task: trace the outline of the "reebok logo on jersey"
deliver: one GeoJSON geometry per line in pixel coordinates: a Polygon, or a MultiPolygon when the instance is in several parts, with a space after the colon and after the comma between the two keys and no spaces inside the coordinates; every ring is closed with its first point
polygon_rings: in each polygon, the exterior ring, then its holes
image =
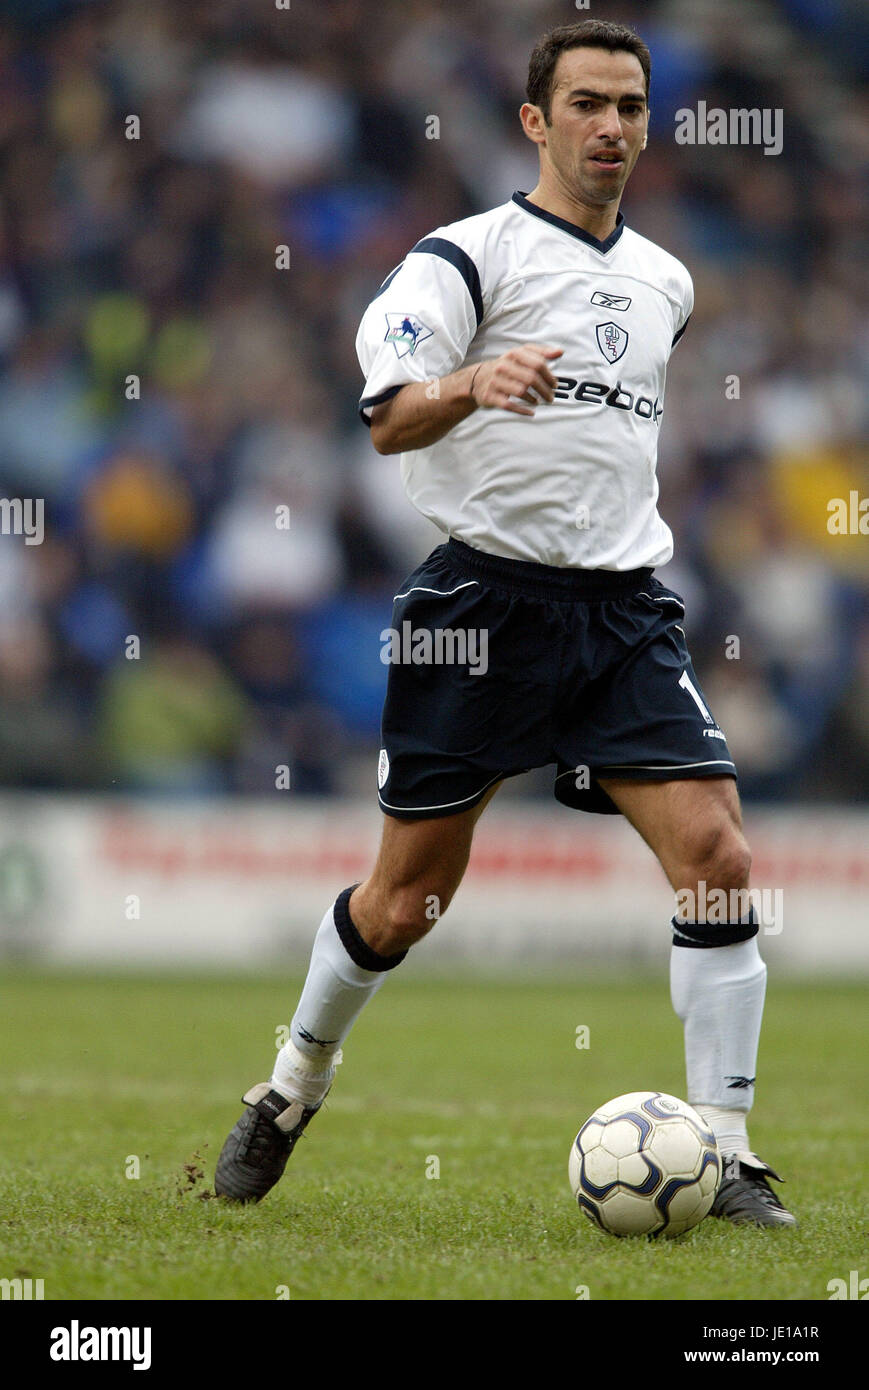
{"type": "Polygon", "coordinates": [[[590,302],[594,305],[617,311],[627,311],[633,300],[629,297],[616,295],[601,291],[596,291],[592,296],[590,302]]]}
{"type": "Polygon", "coordinates": [[[399,358],[408,354],[412,355],[419,343],[433,335],[433,330],[429,329],[418,317],[412,314],[387,313],[387,331],[384,341],[391,342],[399,358]]]}
{"type": "Polygon", "coordinates": [[[743,1076],[731,1076],[724,1079],[729,1082],[728,1089],[748,1089],[755,1085],[756,1078],[750,1078],[743,1076]]]}
{"type": "Polygon", "coordinates": [[[627,331],[613,322],[610,322],[596,326],[596,336],[599,348],[607,361],[616,362],[623,356],[629,341],[629,335],[627,331]]]}
{"type": "Polygon", "coordinates": [[[574,378],[558,377],[554,395],[557,400],[570,400],[587,404],[603,404],[612,408],[627,411],[632,411],[640,418],[652,420],[657,424],[663,413],[663,408],[657,396],[653,402],[650,398],[640,396],[636,397],[619,382],[613,387],[606,383],[590,381],[579,382],[574,378]]]}

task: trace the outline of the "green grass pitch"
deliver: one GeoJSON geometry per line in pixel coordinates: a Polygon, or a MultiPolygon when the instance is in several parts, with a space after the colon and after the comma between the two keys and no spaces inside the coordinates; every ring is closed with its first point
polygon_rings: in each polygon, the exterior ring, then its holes
{"type": "Polygon", "coordinates": [[[751,1134],[755,1148],[789,1178],[782,1191],[801,1219],[798,1231],[741,1230],[710,1218],[677,1242],[618,1241],[597,1232],[575,1207],[566,1178],[568,1150],[579,1125],[599,1103],[633,1088],[685,1094],[680,1025],[670,1010],[666,979],[604,976],[436,980],[409,964],[386,985],[352,1032],[332,1095],[295,1152],[284,1179],[259,1207],[237,1208],[208,1196],[215,1162],[246,1087],[269,1076],[277,1027],[288,1022],[300,981],[281,978],[91,977],[18,971],[3,975],[0,1026],[2,1169],[0,1173],[0,1277],[42,1278],[47,1299],[573,1300],[586,1288],[590,1300],[827,1300],[827,1281],[867,1267],[869,1118],[867,1114],[866,985],[770,983],[751,1134]],[[578,1026],[587,1027],[589,1047],[576,1047],[578,1026]]]}

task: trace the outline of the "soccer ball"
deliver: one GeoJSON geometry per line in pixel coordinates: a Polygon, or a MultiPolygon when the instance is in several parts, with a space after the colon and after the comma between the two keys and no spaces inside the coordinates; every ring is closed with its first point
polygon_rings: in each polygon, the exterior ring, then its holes
{"type": "Polygon", "coordinates": [[[627,1093],[604,1104],[583,1124],[571,1148],[568,1179],[579,1206],[600,1229],[616,1236],[637,1235],[675,1237],[689,1230],[706,1216],[715,1198],[720,1179],[720,1158],[715,1137],[695,1110],[677,1097],[654,1091],[627,1093]]]}

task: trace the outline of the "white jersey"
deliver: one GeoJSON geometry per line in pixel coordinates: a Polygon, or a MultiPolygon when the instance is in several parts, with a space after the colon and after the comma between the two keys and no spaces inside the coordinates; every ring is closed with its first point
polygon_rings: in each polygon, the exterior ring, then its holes
{"type": "Polygon", "coordinates": [[[549,363],[559,383],[554,402],[538,404],[533,418],[498,409],[477,409],[433,445],[401,454],[401,473],[410,501],[447,534],[489,554],[561,567],[624,570],[663,564],[672,556],[672,534],[657,512],[657,442],[662,419],[667,361],[693,309],[693,286],[687,270],[676,258],[626,227],[622,216],[605,242],[537,206],[517,191],[508,203],[440,228],[416,244],[385,280],[363,315],[355,345],[366,383],[358,410],[369,425],[371,409],[410,382],[433,382],[466,364],[489,360],[527,342],[563,348],[563,355],[549,363]]]}

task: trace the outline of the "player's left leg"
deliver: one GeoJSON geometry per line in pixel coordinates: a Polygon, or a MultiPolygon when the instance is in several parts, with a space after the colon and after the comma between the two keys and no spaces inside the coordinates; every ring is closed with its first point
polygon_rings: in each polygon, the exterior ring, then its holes
{"type": "Polygon", "coordinates": [[[758,951],[759,922],[748,898],[751,855],[743,833],[736,781],[728,777],[658,782],[600,779],[600,785],[655,852],[680,902],[693,904],[694,911],[677,913],[672,922],[671,989],[672,1004],[684,1024],[688,1098],[715,1132],[723,1160],[722,1184],[712,1213],[764,1225],[794,1225],[796,1220],[778,1201],[765,1178],[778,1175],[751,1152],[745,1122],[754,1098],[756,1063],[766,984],[766,968],[758,951]],[[718,908],[722,901],[730,906],[722,913],[718,908]]]}

